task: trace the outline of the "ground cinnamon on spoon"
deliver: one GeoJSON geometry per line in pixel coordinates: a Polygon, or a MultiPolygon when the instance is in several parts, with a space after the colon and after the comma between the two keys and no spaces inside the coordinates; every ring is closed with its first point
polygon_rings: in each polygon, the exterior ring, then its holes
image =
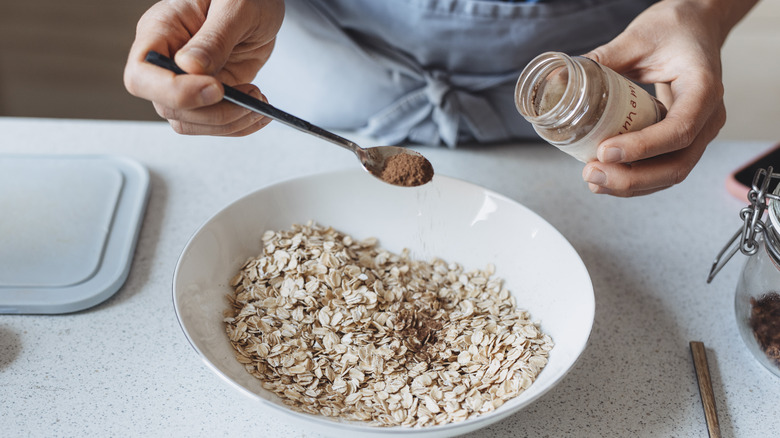
{"type": "Polygon", "coordinates": [[[420,155],[403,153],[391,156],[387,159],[385,166],[381,174],[381,179],[391,184],[410,187],[424,184],[428,182],[432,179],[434,172],[432,166],[428,160],[420,155]]]}

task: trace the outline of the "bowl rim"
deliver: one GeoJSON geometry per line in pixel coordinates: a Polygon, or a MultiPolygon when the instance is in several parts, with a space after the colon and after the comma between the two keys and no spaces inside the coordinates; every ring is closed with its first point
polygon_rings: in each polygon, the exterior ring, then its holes
{"type": "Polygon", "coordinates": [[[259,187],[235,199],[219,209],[202,222],[191,234],[178,256],[172,279],[171,297],[177,322],[188,342],[208,368],[232,387],[252,399],[285,415],[311,422],[326,428],[339,428],[354,432],[370,433],[374,435],[405,433],[445,433],[452,430],[467,428],[472,431],[486,427],[517,413],[529,406],[559,384],[578,364],[585,350],[590,343],[595,322],[595,293],[592,280],[585,264],[576,249],[560,231],[534,211],[517,201],[494,191],[465,180],[437,173],[433,178],[445,179],[458,184],[464,184],[481,190],[491,196],[519,206],[551,228],[574,252],[583,269],[587,283],[587,287],[590,292],[589,321],[586,335],[583,343],[577,350],[572,352],[574,358],[570,365],[551,381],[546,387],[539,390],[520,405],[511,409],[501,410],[501,406],[492,411],[462,421],[422,427],[394,426],[376,426],[303,413],[270,401],[243,386],[221,371],[198,347],[182,321],[176,292],[180,269],[183,260],[195,240],[205,227],[225,211],[262,191],[270,190],[276,187],[295,182],[347,174],[364,173],[365,171],[353,169],[343,169],[318,172],[274,181],[259,187]]]}

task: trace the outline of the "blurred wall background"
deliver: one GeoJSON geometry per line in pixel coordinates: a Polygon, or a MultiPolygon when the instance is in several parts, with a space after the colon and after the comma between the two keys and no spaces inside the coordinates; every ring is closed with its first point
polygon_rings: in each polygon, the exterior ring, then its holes
{"type": "Polygon", "coordinates": [[[124,64],[135,33],[135,24],[144,11],[154,4],[153,0],[0,0],[0,116],[14,116],[160,120],[150,104],[134,97],[125,91],[122,80],[124,64]]]}
{"type": "MultiPolygon", "coordinates": [[[[142,13],[153,4],[154,0],[15,0],[0,0],[0,116],[49,117],[146,120],[160,120],[150,104],[127,94],[122,83],[123,66],[135,31],[135,24],[142,13]]],[[[723,51],[723,64],[728,120],[720,135],[721,139],[780,140],[780,25],[780,3],[776,0],[763,0],[731,34],[723,51]]]]}

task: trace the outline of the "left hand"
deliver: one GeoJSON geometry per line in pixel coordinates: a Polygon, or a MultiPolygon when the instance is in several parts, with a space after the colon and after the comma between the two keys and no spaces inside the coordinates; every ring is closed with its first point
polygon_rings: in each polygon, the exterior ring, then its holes
{"type": "Polygon", "coordinates": [[[599,146],[597,154],[598,160],[588,163],[583,170],[583,177],[592,192],[627,197],[647,194],[667,188],[683,181],[701,157],[705,149],[725,124],[726,112],[724,105],[720,50],[726,36],[716,11],[695,0],[663,0],[644,11],[623,32],[610,42],[584,55],[638,82],[656,84],[657,96],[669,109],[665,119],[642,130],[617,136],[603,141],[599,146]]]}

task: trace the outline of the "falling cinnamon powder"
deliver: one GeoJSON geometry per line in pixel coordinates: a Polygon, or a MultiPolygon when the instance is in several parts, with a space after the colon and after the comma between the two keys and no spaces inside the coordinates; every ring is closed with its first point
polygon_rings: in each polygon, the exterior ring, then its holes
{"type": "Polygon", "coordinates": [[[391,156],[387,160],[385,166],[380,176],[382,180],[391,184],[410,187],[424,184],[430,181],[434,175],[433,167],[427,159],[420,155],[403,153],[391,156]]]}

